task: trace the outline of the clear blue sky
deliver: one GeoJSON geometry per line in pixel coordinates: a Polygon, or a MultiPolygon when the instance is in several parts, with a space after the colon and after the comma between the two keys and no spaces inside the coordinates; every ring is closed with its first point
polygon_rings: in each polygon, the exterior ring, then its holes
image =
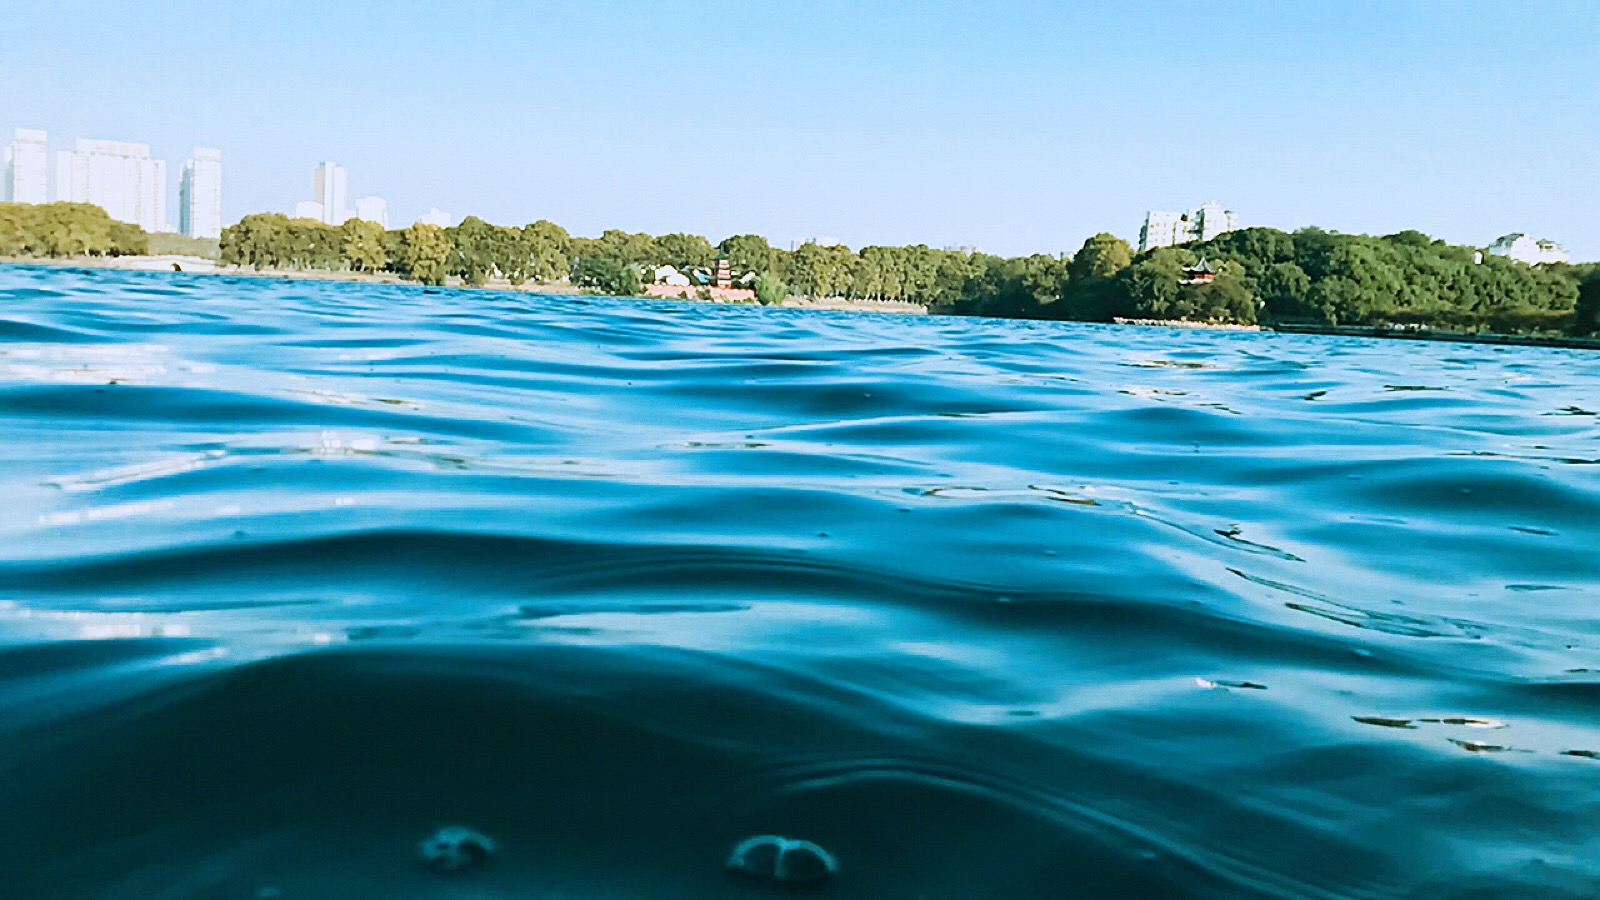
{"type": "Polygon", "coordinates": [[[780,244],[817,235],[864,243],[974,244],[998,253],[1072,250],[1096,230],[1134,237],[1144,212],[1222,201],[1248,224],[1383,233],[1414,227],[1458,243],[1483,244],[1513,229],[1563,241],[1578,259],[1600,259],[1600,3],[1453,0],[1053,3],[965,2],[451,2],[105,2],[13,0],[0,17],[0,128],[46,128],[53,152],[80,136],[145,141],[168,162],[175,200],[177,169],[194,144],[223,149],[225,220],[309,198],[312,166],[325,157],[347,165],[352,194],[388,198],[393,221],[406,222],[431,206],[513,225],[547,217],[582,235],[609,229],[764,234],[780,244]]]}

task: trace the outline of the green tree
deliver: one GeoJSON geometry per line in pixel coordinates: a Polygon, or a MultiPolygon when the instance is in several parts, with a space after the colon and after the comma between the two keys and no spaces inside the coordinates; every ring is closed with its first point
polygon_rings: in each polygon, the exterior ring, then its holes
{"type": "Polygon", "coordinates": [[[396,229],[383,232],[382,238],[382,247],[385,259],[383,266],[385,270],[404,276],[409,270],[406,264],[406,248],[405,231],[396,229]]]}
{"type": "Polygon", "coordinates": [[[1306,315],[1306,300],[1311,284],[1309,276],[1294,262],[1275,262],[1270,265],[1257,283],[1257,293],[1265,303],[1268,310],[1277,316],[1296,317],[1306,315]]]}
{"type": "Polygon", "coordinates": [[[738,276],[749,272],[766,273],[776,273],[780,269],[778,255],[764,237],[747,234],[728,237],[720,243],[718,249],[721,256],[729,260],[732,271],[738,276]]]}
{"type": "Polygon", "coordinates": [[[512,285],[519,286],[526,281],[531,267],[531,252],[528,242],[522,233],[522,229],[496,226],[491,237],[490,244],[492,266],[512,285]]]}
{"type": "Polygon", "coordinates": [[[1127,312],[1135,317],[1161,319],[1186,319],[1191,311],[1188,301],[1183,295],[1181,282],[1185,279],[1184,268],[1197,262],[1195,254],[1188,249],[1177,247],[1164,247],[1148,252],[1119,273],[1122,292],[1126,295],[1128,303],[1127,312]]]}
{"type": "Polygon", "coordinates": [[[352,218],[341,225],[341,255],[345,266],[355,272],[373,272],[384,268],[389,259],[384,245],[384,229],[378,223],[352,218]]]}
{"type": "Polygon", "coordinates": [[[574,264],[571,276],[572,284],[600,293],[613,296],[634,296],[641,292],[641,276],[638,268],[615,258],[598,256],[589,256],[578,259],[574,264]]]}
{"type": "Polygon", "coordinates": [[[673,233],[654,238],[655,250],[654,264],[668,264],[682,270],[711,267],[717,258],[717,249],[703,236],[680,233],[673,233]]]}
{"type": "Polygon", "coordinates": [[[754,287],[757,301],[764,306],[780,306],[789,294],[789,286],[771,274],[763,274],[756,279],[754,287]]]}
{"type": "Polygon", "coordinates": [[[873,299],[897,301],[904,298],[904,294],[900,248],[881,246],[863,247],[859,255],[859,264],[854,272],[853,289],[856,296],[873,299]]]}
{"type": "Polygon", "coordinates": [[[608,257],[617,260],[626,265],[649,266],[653,265],[658,255],[655,239],[645,233],[630,233],[616,229],[609,229],[602,233],[589,250],[590,255],[608,257]]]}
{"type": "Polygon", "coordinates": [[[1073,281],[1085,283],[1112,278],[1131,264],[1132,252],[1130,245],[1125,240],[1103,232],[1086,239],[1079,252],[1072,257],[1069,267],[1070,276],[1073,281]]]}
{"type": "Polygon", "coordinates": [[[118,256],[132,256],[147,255],[149,251],[149,235],[138,225],[113,220],[109,227],[109,245],[106,250],[109,255],[118,256]]]}
{"type": "Polygon", "coordinates": [[[842,294],[849,288],[850,280],[849,259],[852,255],[848,248],[840,246],[824,246],[808,241],[794,252],[790,270],[794,288],[801,293],[813,297],[830,297],[842,294]]]}
{"type": "Polygon", "coordinates": [[[438,226],[424,223],[415,223],[404,231],[404,258],[406,271],[411,278],[424,284],[437,285],[443,284],[451,262],[453,247],[444,229],[438,226]]]}
{"type": "Polygon", "coordinates": [[[568,276],[571,268],[571,258],[572,240],[565,229],[546,220],[539,220],[521,229],[521,238],[528,259],[527,274],[529,278],[542,283],[553,283],[568,276]]]}
{"type": "Polygon", "coordinates": [[[221,258],[225,264],[257,269],[280,268],[288,265],[288,236],[291,225],[288,217],[280,213],[260,213],[246,216],[234,225],[224,229],[220,242],[221,258]]]}
{"type": "Polygon", "coordinates": [[[1030,312],[1042,312],[1059,302],[1067,291],[1070,280],[1069,264],[1065,260],[1046,254],[1036,254],[1021,260],[1018,285],[1030,312]]]}
{"type": "Polygon", "coordinates": [[[1115,277],[1132,263],[1132,251],[1127,242],[1106,232],[1089,237],[1068,265],[1068,285],[1060,310],[1061,317],[1092,321],[1105,321],[1129,311],[1125,285],[1115,277]]]}
{"type": "Polygon", "coordinates": [[[68,203],[41,204],[37,211],[41,228],[40,240],[37,245],[44,251],[41,255],[60,257],[87,255],[106,255],[113,250],[113,222],[101,207],[86,204],[68,203]]]}
{"type": "Polygon", "coordinates": [[[1600,332],[1600,274],[1596,274],[1583,283],[1576,301],[1573,322],[1571,330],[1578,335],[1586,335],[1600,332]]]}
{"type": "Polygon", "coordinates": [[[475,286],[482,285],[487,275],[494,267],[496,251],[496,236],[494,226],[475,216],[468,216],[459,225],[447,230],[453,249],[448,269],[449,273],[460,277],[466,284],[475,286]]]}

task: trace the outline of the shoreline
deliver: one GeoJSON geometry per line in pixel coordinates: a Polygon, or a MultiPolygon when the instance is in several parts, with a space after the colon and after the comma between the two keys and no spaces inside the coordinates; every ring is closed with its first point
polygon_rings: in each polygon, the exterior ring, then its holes
{"type": "Polygon", "coordinates": [[[1524,335],[1489,332],[1458,332],[1433,329],[1351,325],[1337,326],[1282,324],[1266,330],[1287,334],[1317,334],[1335,336],[1482,344],[1552,347],[1556,348],[1600,350],[1600,338],[1524,335]]]}
{"type": "MultiPolygon", "coordinates": [[[[44,257],[0,257],[0,265],[45,266],[64,268],[84,268],[157,273],[173,273],[280,280],[319,281],[430,287],[389,272],[259,269],[226,265],[200,257],[165,255],[159,256],[87,257],[54,258],[44,257]]],[[[927,314],[927,306],[912,303],[789,296],[778,308],[912,314],[927,314]]],[[[439,287],[463,290],[483,290],[555,295],[586,295],[586,291],[567,282],[525,283],[516,286],[503,279],[490,279],[481,285],[469,286],[452,277],[439,287]]],[[[683,293],[648,292],[638,295],[638,299],[661,299],[692,303],[737,303],[754,306],[754,291],[744,291],[750,298],[725,296],[737,292],[715,289],[712,299],[703,299],[683,293]]]]}
{"type": "Polygon", "coordinates": [[[1180,319],[1149,319],[1113,317],[1112,324],[1138,326],[1162,327],[1197,330],[1256,332],[1273,330],[1264,326],[1234,323],[1184,320],[1180,319]]]}
{"type": "MultiPolygon", "coordinates": [[[[1117,318],[1109,324],[1127,327],[1158,327],[1190,330],[1321,335],[1386,339],[1600,350],[1600,337],[1539,336],[1482,332],[1461,332],[1392,326],[1285,324],[1271,326],[1182,320],[1117,318]]],[[[46,258],[0,257],[0,265],[39,266],[189,274],[266,279],[427,286],[387,272],[256,269],[224,265],[201,257],[167,255],[149,256],[46,258]]],[[[927,306],[911,303],[790,296],[778,308],[909,314],[929,314],[927,306]]],[[[491,280],[480,286],[466,286],[454,279],[441,286],[465,290],[484,290],[556,295],[583,295],[587,292],[566,282],[513,285],[503,280],[491,280]]],[[[719,303],[727,300],[665,297],[646,294],[639,299],[675,299],[689,303],[719,303]]]]}
{"type": "MultiPolygon", "coordinates": [[[[38,258],[0,257],[0,265],[46,266],[64,268],[82,268],[159,273],[170,273],[301,281],[322,281],[431,287],[389,272],[356,272],[352,271],[261,269],[224,265],[203,257],[169,256],[38,258]]],[[[453,279],[442,286],[454,289],[512,291],[547,294],[582,294],[582,290],[567,283],[525,283],[517,287],[504,280],[492,280],[480,286],[467,286],[453,279]]]]}

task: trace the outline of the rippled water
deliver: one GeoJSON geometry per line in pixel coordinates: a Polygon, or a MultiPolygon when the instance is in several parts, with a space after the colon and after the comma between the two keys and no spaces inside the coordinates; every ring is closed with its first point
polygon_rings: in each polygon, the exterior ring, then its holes
{"type": "Polygon", "coordinates": [[[841,872],[818,896],[864,898],[1595,896],[1600,886],[1600,355],[1576,351],[772,310],[265,280],[0,267],[0,898],[734,898],[788,895],[722,870],[729,846],[759,832],[814,840],[839,856],[841,872]],[[446,823],[481,829],[500,845],[486,866],[442,877],[417,862],[417,841],[446,823]]]}

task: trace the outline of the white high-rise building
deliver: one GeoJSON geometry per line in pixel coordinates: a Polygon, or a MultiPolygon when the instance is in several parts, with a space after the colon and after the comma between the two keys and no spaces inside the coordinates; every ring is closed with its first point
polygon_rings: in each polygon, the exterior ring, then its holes
{"type": "Polygon", "coordinates": [[[44,131],[18,128],[15,133],[15,141],[5,152],[4,199],[14,202],[41,204],[47,202],[47,172],[48,168],[47,135],[44,131]]]}
{"type": "Polygon", "coordinates": [[[74,151],[61,151],[58,155],[57,198],[64,201],[93,204],[102,207],[113,219],[138,225],[148,232],[169,231],[166,207],[166,161],[150,158],[148,145],[126,142],[78,139],[74,151]]]}
{"type": "Polygon", "coordinates": [[[374,222],[387,229],[388,225],[386,201],[381,198],[375,196],[359,197],[355,202],[355,212],[354,217],[365,221],[374,222]]]}
{"type": "Polygon", "coordinates": [[[328,224],[336,225],[341,224],[350,217],[348,207],[347,171],[341,166],[332,162],[322,162],[314,169],[312,199],[322,206],[322,221],[328,224]]]}
{"type": "Polygon", "coordinates": [[[1224,233],[1238,229],[1238,220],[1235,213],[1214,202],[1208,202],[1196,209],[1185,212],[1149,211],[1140,233],[1139,252],[1194,241],[1208,241],[1224,233]]]}
{"type": "Polygon", "coordinates": [[[179,195],[180,233],[192,237],[217,239],[221,237],[222,225],[221,201],[222,171],[220,150],[196,147],[192,158],[185,162],[180,178],[179,195]]]}

